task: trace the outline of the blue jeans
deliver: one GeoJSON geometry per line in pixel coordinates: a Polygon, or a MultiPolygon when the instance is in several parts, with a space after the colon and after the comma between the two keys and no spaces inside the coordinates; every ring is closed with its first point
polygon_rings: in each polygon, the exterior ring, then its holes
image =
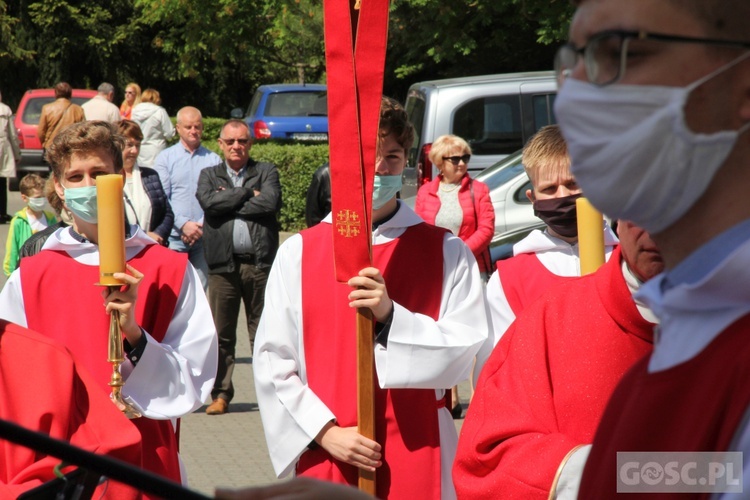
{"type": "Polygon", "coordinates": [[[189,246],[183,242],[180,238],[175,238],[171,235],[168,242],[168,247],[171,249],[181,253],[188,253],[188,258],[190,262],[197,271],[201,281],[205,293],[207,291],[208,283],[208,268],[203,248],[202,239],[197,241],[194,245],[189,246]]]}

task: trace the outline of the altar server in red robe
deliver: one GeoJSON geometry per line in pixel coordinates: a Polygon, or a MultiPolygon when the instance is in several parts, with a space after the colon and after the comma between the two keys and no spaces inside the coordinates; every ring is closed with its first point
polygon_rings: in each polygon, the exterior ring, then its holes
{"type": "Polygon", "coordinates": [[[52,233],[38,254],[22,260],[20,267],[11,276],[0,294],[0,317],[30,328],[63,344],[92,375],[103,391],[108,394],[112,366],[107,360],[110,310],[119,310],[126,359],[121,366],[124,383],[121,394],[144,416],[132,421],[143,436],[143,467],[178,482],[185,479],[181,469],[175,432],[176,420],[200,407],[210,394],[216,372],[217,338],[208,303],[194,269],[184,258],[160,246],[136,226],[127,226],[125,246],[129,273],[115,273],[115,277],[127,285],[109,294],[96,284],[99,278],[98,225],[95,181],[98,175],[115,173],[121,169],[123,139],[108,122],[90,121],[72,125],[58,134],[47,152],[57,193],[73,216],[74,224],[52,233]]]}
{"type": "MultiPolygon", "coordinates": [[[[85,450],[119,459],[141,467],[141,438],[139,432],[115,406],[86,370],[81,368],[64,347],[37,333],[0,319],[0,419],[7,420],[23,427],[69,443],[85,450]]],[[[15,498],[20,494],[55,478],[54,469],[62,460],[38,452],[29,448],[0,439],[0,498],[15,498]]],[[[107,492],[106,498],[126,499],[140,497],[136,491],[123,485],[111,481],[106,485],[100,486],[94,496],[107,492]]]]}
{"type": "MultiPolygon", "coordinates": [[[[576,211],[576,199],[581,196],[581,190],[570,170],[570,159],[565,141],[556,125],[545,126],[531,138],[524,148],[522,161],[533,188],[526,191],[526,196],[533,204],[536,215],[544,221],[547,226],[544,231],[535,230],[513,246],[514,257],[497,262],[497,269],[487,284],[487,298],[491,313],[493,327],[490,333],[491,342],[478,354],[478,368],[482,367],[492,349],[521,311],[554,285],[563,281],[580,276],[580,265],[576,211]]],[[[618,239],[605,222],[604,227],[605,256],[608,260],[618,239]]]]}
{"type": "Polygon", "coordinates": [[[266,303],[257,334],[253,365],[258,401],[274,470],[281,477],[292,473],[356,485],[358,467],[377,471],[377,495],[386,498],[451,498],[455,496],[450,474],[457,438],[453,420],[445,404],[445,390],[468,376],[475,354],[488,335],[482,280],[470,248],[446,231],[427,224],[396,197],[414,133],[402,106],[389,98],[382,101],[373,208],[373,267],[365,268],[347,283],[334,282],[331,217],[287,240],[281,247],[272,268],[266,290],[266,303]],[[370,307],[376,320],[376,442],[357,434],[356,396],[355,307],[370,307]]]}
{"type": "Polygon", "coordinates": [[[663,263],[655,245],[646,232],[629,222],[621,221],[618,227],[621,245],[615,248],[612,258],[595,273],[554,286],[521,313],[495,348],[482,373],[461,433],[454,471],[454,479],[459,497],[468,499],[521,498],[547,498],[550,492],[562,498],[574,498],[593,435],[605,406],[616,384],[627,370],[652,349],[654,315],[631,297],[641,284],[663,270],[663,263]]]}
{"type": "MultiPolygon", "coordinates": [[[[559,50],[556,64],[562,83],[555,105],[556,114],[570,149],[575,175],[592,204],[609,216],[631,220],[648,230],[661,250],[667,271],[638,292],[661,320],[658,341],[650,358],[637,364],[622,381],[602,418],[581,483],[582,498],[612,498],[616,495],[617,451],[739,451],[750,457],[750,420],[746,417],[750,404],[750,286],[750,204],[747,199],[750,174],[750,34],[747,27],[750,5],[746,0],[658,1],[579,0],[570,31],[570,42],[559,50]]],[[[744,460],[744,491],[750,483],[750,461],[744,460]]]]}

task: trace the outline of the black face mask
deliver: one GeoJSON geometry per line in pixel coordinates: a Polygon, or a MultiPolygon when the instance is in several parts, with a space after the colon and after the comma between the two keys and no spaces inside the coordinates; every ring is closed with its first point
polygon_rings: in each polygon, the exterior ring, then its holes
{"type": "Polygon", "coordinates": [[[578,194],[565,197],[541,200],[535,200],[533,203],[534,213],[538,217],[553,231],[557,234],[564,237],[569,238],[578,237],[576,201],[582,194],[578,194]]]}

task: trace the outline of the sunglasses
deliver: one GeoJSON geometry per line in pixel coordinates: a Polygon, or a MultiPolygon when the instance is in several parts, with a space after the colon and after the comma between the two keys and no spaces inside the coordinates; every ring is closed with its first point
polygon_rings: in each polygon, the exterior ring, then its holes
{"type": "Polygon", "coordinates": [[[132,91],[126,91],[125,94],[128,95],[133,95],[136,93],[132,91]]]}
{"type": "Polygon", "coordinates": [[[441,158],[445,161],[450,161],[453,165],[457,166],[462,160],[466,165],[470,161],[471,155],[469,154],[465,154],[461,156],[458,156],[443,157],[441,158]]]}
{"type": "Polygon", "coordinates": [[[240,145],[246,145],[249,143],[249,139],[223,139],[223,138],[220,140],[228,146],[233,146],[236,142],[240,145]]]}

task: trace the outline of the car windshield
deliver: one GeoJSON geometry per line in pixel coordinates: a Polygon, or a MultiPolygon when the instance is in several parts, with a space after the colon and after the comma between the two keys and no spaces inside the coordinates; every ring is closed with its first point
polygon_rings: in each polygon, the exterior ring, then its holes
{"type": "Polygon", "coordinates": [[[267,102],[265,115],[270,116],[327,116],[327,96],[326,92],[284,92],[269,95],[267,102]]]}
{"type": "MultiPolygon", "coordinates": [[[[33,98],[29,100],[24,110],[22,118],[22,123],[33,125],[38,125],[40,119],[42,107],[46,104],[53,102],[55,98],[51,96],[47,97],[43,97],[33,98]]],[[[90,97],[78,97],[74,96],[71,100],[73,104],[81,105],[90,99],[90,97]]]]}
{"type": "Polygon", "coordinates": [[[524,171],[520,155],[512,161],[504,160],[497,164],[493,165],[477,176],[477,179],[483,181],[491,191],[514,179],[524,171]]]}

